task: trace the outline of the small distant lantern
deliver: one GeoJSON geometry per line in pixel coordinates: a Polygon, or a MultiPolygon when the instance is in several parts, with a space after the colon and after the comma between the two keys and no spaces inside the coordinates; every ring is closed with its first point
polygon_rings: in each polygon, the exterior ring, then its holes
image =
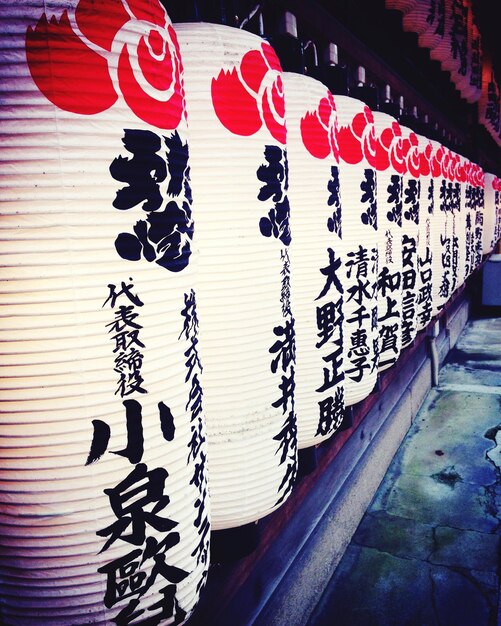
{"type": "Polygon", "coordinates": [[[290,253],[296,338],[295,406],[297,415],[298,441],[299,448],[315,445],[333,434],[340,427],[344,413],[343,324],[343,294],[342,275],[344,254],[342,244],[342,207],[339,176],[339,150],[337,142],[337,115],[332,94],[323,84],[312,78],[300,74],[285,73],[283,78],[287,111],[287,139],[289,171],[292,239],[290,253]]]}
{"type": "Polygon", "coordinates": [[[344,271],[342,275],[344,292],[344,319],[343,328],[345,380],[345,405],[350,406],[364,399],[373,389],[377,379],[378,356],[377,305],[377,281],[378,247],[376,169],[377,155],[373,116],[371,110],[361,101],[344,96],[334,96],[338,118],[338,137],[340,153],[339,176],[343,213],[343,247],[345,251],[344,271]]]}
{"type": "Polygon", "coordinates": [[[465,261],[467,244],[466,241],[466,191],[467,169],[467,159],[456,153],[455,158],[455,167],[454,171],[455,185],[459,187],[458,196],[459,196],[457,209],[454,213],[453,217],[454,223],[454,236],[456,239],[457,250],[453,257],[453,260],[456,266],[456,278],[454,286],[456,290],[464,284],[465,276],[465,261]]]}
{"type": "Polygon", "coordinates": [[[210,525],[207,494],[206,455],[197,342],[196,278],[187,135],[180,54],[175,33],[161,3],[89,3],[82,0],[4,6],[0,21],[10,40],[0,53],[0,137],[9,166],[4,173],[2,230],[9,243],[2,250],[3,325],[0,341],[7,374],[1,381],[3,409],[0,462],[4,493],[1,513],[11,521],[1,526],[1,543],[8,548],[0,564],[4,624],[85,624],[121,622],[133,614],[183,623],[194,609],[208,570],[210,525]]]}
{"type": "Polygon", "coordinates": [[[281,67],[272,47],[259,37],[246,31],[209,23],[175,24],[184,64],[186,98],[191,140],[190,147],[191,176],[197,215],[197,243],[200,254],[198,293],[200,334],[199,343],[204,365],[203,385],[209,452],[211,508],[213,529],[221,529],[240,526],[263,517],[281,505],[291,493],[297,466],[297,435],[294,405],[295,381],[295,332],[291,303],[290,232],[284,98],[281,67]]]}
{"type": "Polygon", "coordinates": [[[403,174],[401,152],[403,139],[401,128],[395,118],[380,112],[374,112],[374,129],[382,156],[377,163],[378,244],[379,253],[378,274],[378,296],[379,372],[386,370],[396,362],[401,350],[402,266],[402,217],[403,195],[403,174]]]}

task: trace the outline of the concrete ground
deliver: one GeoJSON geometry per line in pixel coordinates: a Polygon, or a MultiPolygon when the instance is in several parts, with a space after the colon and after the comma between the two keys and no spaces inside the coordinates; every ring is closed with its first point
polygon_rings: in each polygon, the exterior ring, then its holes
{"type": "Polygon", "coordinates": [[[499,578],[501,522],[501,318],[470,320],[440,373],[439,385],[430,392],[392,463],[346,552],[308,621],[309,626],[501,626],[499,578]]]}

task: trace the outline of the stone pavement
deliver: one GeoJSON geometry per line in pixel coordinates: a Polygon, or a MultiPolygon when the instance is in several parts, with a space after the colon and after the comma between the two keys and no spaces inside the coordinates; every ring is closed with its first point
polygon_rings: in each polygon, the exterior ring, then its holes
{"type": "Polygon", "coordinates": [[[333,577],[327,586],[308,622],[310,626],[501,626],[499,594],[499,565],[501,526],[501,318],[470,320],[440,374],[439,385],[429,393],[391,465],[333,577]]]}

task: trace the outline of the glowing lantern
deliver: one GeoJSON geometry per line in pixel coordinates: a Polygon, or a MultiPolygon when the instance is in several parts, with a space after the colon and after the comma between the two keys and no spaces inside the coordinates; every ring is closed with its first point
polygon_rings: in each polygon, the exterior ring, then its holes
{"type": "Polygon", "coordinates": [[[278,507],[291,493],[296,471],[297,443],[294,404],[295,342],[290,292],[288,170],[285,147],[286,135],[283,90],[280,64],[270,45],[251,33],[218,24],[176,24],[185,70],[185,84],[191,141],[190,146],[191,172],[197,216],[197,240],[200,251],[200,263],[197,292],[200,315],[200,348],[204,365],[204,399],[209,447],[210,485],[213,528],[220,529],[242,525],[258,519],[278,507]]]}
{"type": "Polygon", "coordinates": [[[474,246],[473,264],[474,269],[478,268],[482,261],[483,249],[483,232],[484,210],[484,170],[478,165],[474,165],[472,180],[473,184],[472,188],[474,197],[475,215],[474,238],[473,236],[474,246]]]}
{"type": "Polygon", "coordinates": [[[5,167],[2,174],[2,284],[4,313],[1,337],[5,374],[1,382],[3,405],[0,461],[4,495],[0,513],[2,524],[2,616],[5,624],[105,624],[136,613],[183,623],[194,608],[207,573],[209,528],[205,465],[205,439],[200,402],[194,257],[192,253],[193,228],[181,62],[175,33],[162,6],[154,2],[97,4],[83,0],[77,4],[68,2],[4,3],[1,14],[2,31],[10,36],[0,55],[1,91],[1,137],[5,167]]]}
{"type": "Polygon", "coordinates": [[[340,425],[344,414],[344,382],[342,328],[343,303],[341,278],[342,266],[342,212],[339,184],[337,133],[337,119],[332,94],[318,81],[300,74],[284,73],[284,86],[287,109],[287,137],[290,190],[292,240],[290,249],[297,355],[295,398],[299,448],[313,445],[332,435],[340,425]]]}
{"type": "Polygon", "coordinates": [[[431,320],[433,309],[432,305],[433,269],[431,238],[434,209],[434,181],[431,170],[433,155],[433,143],[428,139],[419,135],[420,157],[420,209],[418,231],[416,291],[417,295],[416,304],[416,323],[417,331],[424,329],[431,320]]]}
{"type": "Polygon", "coordinates": [[[343,247],[346,253],[342,278],[344,290],[344,321],[343,325],[345,380],[345,404],[349,406],[364,399],[372,390],[376,382],[378,362],[377,301],[377,273],[378,251],[376,175],[375,169],[378,155],[372,112],[362,101],[343,96],[334,96],[335,106],[338,113],[338,137],[340,152],[339,175],[343,212],[343,247]]]}
{"type": "Polygon", "coordinates": [[[490,253],[494,247],[495,243],[496,219],[496,181],[497,179],[493,174],[485,173],[484,182],[484,198],[485,204],[484,208],[483,233],[483,254],[485,255],[490,253]]]}
{"type": "Polygon", "coordinates": [[[415,338],[417,331],[417,307],[418,241],[421,193],[420,173],[421,169],[421,157],[418,136],[408,128],[401,126],[407,168],[403,180],[402,217],[402,330],[402,348],[407,347],[415,338]]]}
{"type": "Polygon", "coordinates": [[[378,112],[374,112],[374,127],[378,142],[386,158],[379,158],[377,165],[378,244],[379,253],[378,274],[378,295],[379,371],[384,371],[397,361],[401,348],[401,318],[402,296],[401,280],[402,266],[402,185],[405,160],[402,160],[402,131],[397,121],[391,116],[378,112]]]}
{"type": "Polygon", "coordinates": [[[419,0],[385,0],[386,9],[392,10],[396,10],[400,11],[405,14],[415,8],[415,7],[419,0]]]}
{"type": "Polygon", "coordinates": [[[453,257],[453,266],[456,265],[456,273],[454,288],[457,289],[463,285],[465,277],[466,253],[467,244],[466,241],[466,195],[467,165],[468,161],[460,155],[455,154],[455,168],[454,172],[455,186],[459,186],[457,209],[453,215],[453,221],[454,237],[456,241],[457,250],[453,257]]]}
{"type": "Polygon", "coordinates": [[[433,175],[438,174],[435,179],[435,208],[432,233],[433,277],[433,298],[434,314],[438,313],[446,303],[452,294],[456,281],[457,263],[454,259],[457,255],[457,239],[454,234],[454,214],[460,202],[460,186],[455,180],[455,158],[451,151],[434,142],[435,147],[432,168],[433,175]]]}

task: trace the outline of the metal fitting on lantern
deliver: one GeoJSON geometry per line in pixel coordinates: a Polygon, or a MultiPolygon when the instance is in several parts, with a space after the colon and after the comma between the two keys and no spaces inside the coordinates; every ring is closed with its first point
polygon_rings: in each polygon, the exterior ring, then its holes
{"type": "Polygon", "coordinates": [[[297,35],[297,20],[293,13],[286,11],[281,16],[278,23],[278,32],[267,38],[274,49],[279,59],[283,71],[289,71],[304,74],[304,50],[303,45],[297,35]]]}
{"type": "Polygon", "coordinates": [[[373,85],[366,85],[366,72],[364,66],[360,66],[357,68],[356,79],[356,86],[350,89],[350,96],[358,99],[364,102],[373,110],[378,110],[379,96],[377,88],[373,85]]]}
{"type": "Polygon", "coordinates": [[[344,95],[348,95],[348,71],[346,66],[339,63],[339,54],[337,45],[331,42],[325,48],[323,54],[322,64],[312,69],[307,73],[324,83],[333,94],[344,95]]]}

